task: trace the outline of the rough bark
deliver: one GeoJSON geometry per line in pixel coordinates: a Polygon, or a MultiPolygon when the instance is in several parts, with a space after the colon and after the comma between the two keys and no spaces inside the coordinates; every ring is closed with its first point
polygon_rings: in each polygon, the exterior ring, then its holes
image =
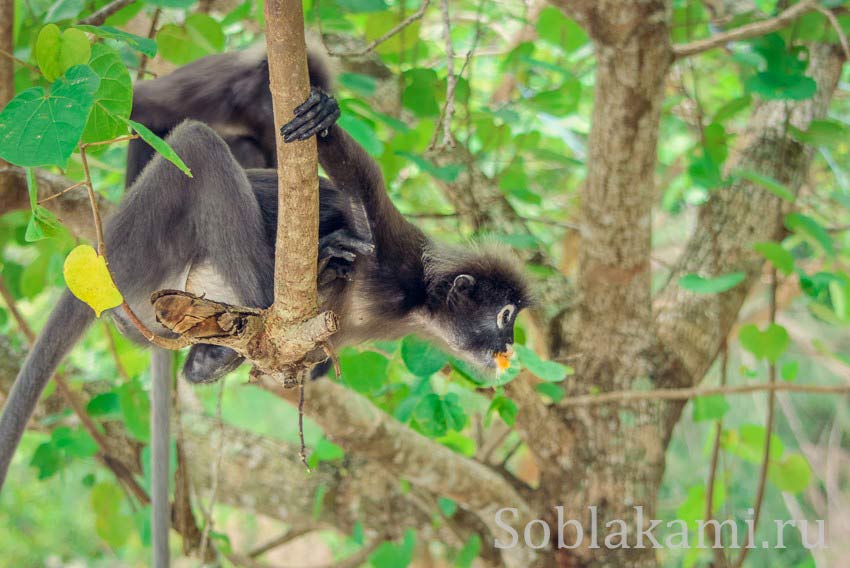
{"type": "MultiPolygon", "coordinates": [[[[318,168],[316,140],[311,138],[304,141],[277,145],[278,178],[278,234],[276,246],[275,297],[272,313],[283,322],[303,321],[317,312],[316,274],[317,268],[315,259],[318,246],[318,168]]],[[[310,91],[306,55],[306,46],[302,5],[299,0],[271,0],[265,3],[266,31],[270,79],[274,110],[275,132],[291,120],[295,108],[306,100],[310,91]]]]}
{"type": "MultiPolygon", "coordinates": [[[[75,235],[93,242],[95,238],[95,227],[92,221],[90,202],[84,187],[64,194],[44,203],[45,207],[56,215],[65,227],[75,235]]],[[[17,210],[28,210],[30,207],[26,183],[25,169],[14,166],[0,167],[0,215],[17,210]]],[[[58,193],[76,183],[60,175],[37,169],[36,174],[38,189],[38,199],[41,200],[58,193]]],[[[99,211],[106,218],[115,206],[96,193],[99,211]]]]}
{"type": "MultiPolygon", "coordinates": [[[[381,465],[382,469],[397,479],[404,479],[432,494],[450,497],[479,517],[482,523],[497,535],[503,534],[495,522],[496,511],[507,506],[518,509],[520,527],[535,517],[527,502],[500,474],[481,463],[463,456],[405,426],[376,407],[364,397],[329,380],[309,384],[303,411],[322,427],[328,437],[355,455],[381,465]]],[[[538,560],[536,551],[525,547],[503,551],[503,560],[508,567],[532,567],[538,560]]],[[[282,388],[274,381],[266,380],[261,383],[262,387],[285,399],[292,401],[294,392],[282,388]]]]}
{"type": "MultiPolygon", "coordinates": [[[[657,299],[657,318],[659,335],[683,362],[687,374],[667,377],[671,386],[692,386],[700,380],[713,361],[723,338],[728,334],[749,291],[761,274],[764,259],[751,248],[754,243],[782,239],[784,214],[790,207],[778,197],[759,186],[745,180],[739,180],[729,186],[715,191],[708,202],[701,208],[697,225],[686,246],[667,285],[657,299]],[[748,275],[744,283],[721,295],[698,295],[679,288],[676,283],[680,276],[690,273],[712,276],[744,271],[748,275]]],[[[811,120],[824,117],[841,72],[842,58],[840,52],[829,46],[819,45],[811,49],[810,73],[819,85],[814,99],[797,102],[774,101],[760,104],[754,112],[732,155],[728,170],[744,169],[753,170],[775,178],[796,195],[807,174],[813,151],[811,147],[797,142],[786,133],[788,124],[805,131],[811,120]]]]}
{"type": "MultiPolygon", "coordinates": [[[[291,527],[325,527],[349,534],[357,521],[361,522],[369,535],[391,538],[400,537],[408,527],[421,528],[423,538],[434,538],[460,548],[471,534],[478,534],[485,543],[492,540],[490,530],[473,514],[461,508],[456,515],[454,523],[433,523],[433,500],[445,494],[421,491],[415,494],[403,491],[395,475],[390,474],[383,463],[355,455],[347,456],[342,463],[322,464],[309,475],[304,468],[296,445],[259,436],[225,425],[222,467],[219,476],[218,502],[262,514],[285,522],[291,527]],[[319,490],[326,491],[318,518],[313,518],[316,495],[319,490]]],[[[202,495],[212,484],[213,464],[217,462],[216,425],[208,416],[184,408],[182,420],[186,455],[191,479],[202,495]]],[[[139,457],[142,445],[130,438],[119,421],[100,422],[106,431],[110,454],[137,476],[142,473],[139,457]]],[[[0,337],[0,394],[9,391],[25,354],[7,337],[0,337]]],[[[49,428],[45,419],[65,408],[66,402],[58,392],[42,400],[31,422],[33,429],[49,428]]],[[[79,395],[85,402],[108,389],[108,385],[96,382],[85,382],[79,395]]],[[[494,563],[499,560],[493,549],[484,548],[482,554],[494,563]]]]}

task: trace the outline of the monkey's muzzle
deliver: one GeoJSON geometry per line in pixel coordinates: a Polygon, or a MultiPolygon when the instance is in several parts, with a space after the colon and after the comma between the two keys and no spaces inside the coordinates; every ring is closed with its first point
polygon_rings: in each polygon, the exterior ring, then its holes
{"type": "Polygon", "coordinates": [[[507,370],[510,366],[510,362],[514,355],[514,351],[512,346],[508,345],[506,350],[503,352],[494,352],[493,356],[496,366],[500,372],[507,370]]]}

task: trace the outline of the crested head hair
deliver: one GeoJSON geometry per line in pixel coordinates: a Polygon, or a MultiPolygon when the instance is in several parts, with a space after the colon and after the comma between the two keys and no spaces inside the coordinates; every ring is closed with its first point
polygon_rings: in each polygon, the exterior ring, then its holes
{"type": "Polygon", "coordinates": [[[429,294],[438,294],[460,274],[469,275],[478,280],[510,291],[520,304],[527,306],[533,302],[526,277],[524,275],[522,263],[508,246],[492,241],[484,241],[461,246],[432,243],[425,248],[423,255],[423,261],[429,294]]]}

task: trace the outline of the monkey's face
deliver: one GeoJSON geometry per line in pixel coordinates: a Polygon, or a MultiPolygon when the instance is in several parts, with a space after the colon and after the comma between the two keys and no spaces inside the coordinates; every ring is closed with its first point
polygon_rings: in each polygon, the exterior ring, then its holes
{"type": "Polygon", "coordinates": [[[462,356],[482,368],[499,372],[506,370],[513,355],[514,327],[517,315],[529,303],[522,288],[502,279],[495,279],[480,275],[461,274],[455,277],[448,297],[446,318],[450,333],[450,345],[462,356]]]}

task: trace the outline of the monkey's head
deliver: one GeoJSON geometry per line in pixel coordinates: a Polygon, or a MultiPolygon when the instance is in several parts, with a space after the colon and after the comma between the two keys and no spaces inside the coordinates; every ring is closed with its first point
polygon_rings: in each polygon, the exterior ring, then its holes
{"type": "Polygon", "coordinates": [[[436,246],[429,248],[424,257],[428,292],[429,315],[435,332],[456,354],[485,369],[503,371],[509,366],[513,354],[514,326],[518,312],[532,304],[527,283],[522,273],[521,265],[510,250],[494,244],[486,244],[463,248],[436,246]]]}

